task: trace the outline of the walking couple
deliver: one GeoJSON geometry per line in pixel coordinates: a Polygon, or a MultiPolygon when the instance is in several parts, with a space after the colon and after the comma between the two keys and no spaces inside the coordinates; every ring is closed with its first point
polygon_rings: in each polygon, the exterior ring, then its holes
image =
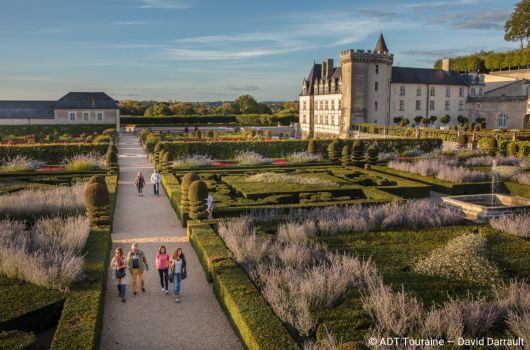
{"type": "MultiPolygon", "coordinates": [[[[153,185],[153,187],[154,195],[159,196],[160,194],[160,175],[159,173],[155,168],[150,180],[153,185]]],[[[135,179],[135,183],[138,193],[138,195],[143,196],[143,189],[145,186],[145,179],[141,171],[139,171],[135,179]]]]}
{"type": "MultiPolygon", "coordinates": [[[[145,292],[145,284],[144,273],[149,269],[144,252],[139,249],[137,243],[133,243],[130,251],[125,259],[122,247],[116,248],[114,256],[111,263],[118,291],[118,295],[122,300],[122,302],[126,302],[125,296],[126,276],[128,271],[131,275],[132,281],[133,294],[137,296],[137,279],[140,279],[141,292],[145,292]]],[[[180,302],[180,291],[181,281],[186,278],[186,261],[181,248],[176,248],[170,258],[167,253],[165,246],[161,246],[156,255],[156,266],[159,273],[162,292],[167,295],[168,293],[168,282],[174,283],[173,291],[177,302],[180,302]]]]}

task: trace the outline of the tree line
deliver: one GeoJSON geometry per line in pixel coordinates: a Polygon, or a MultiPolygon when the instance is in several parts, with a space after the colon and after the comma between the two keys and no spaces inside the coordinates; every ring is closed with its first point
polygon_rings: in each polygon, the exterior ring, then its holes
{"type": "Polygon", "coordinates": [[[255,98],[249,95],[242,95],[234,101],[216,102],[191,102],[165,101],[148,101],[126,100],[119,101],[120,112],[122,115],[145,116],[149,117],[158,116],[170,116],[174,115],[178,116],[191,115],[229,115],[252,114],[264,114],[289,115],[298,114],[298,103],[295,101],[262,103],[264,102],[257,102],[255,98]]]}
{"type": "MultiPolygon", "coordinates": [[[[515,6],[513,11],[504,26],[505,33],[504,38],[506,41],[519,42],[520,48],[516,50],[503,52],[484,51],[451,59],[452,69],[461,73],[474,72],[478,71],[485,72],[496,70],[530,68],[530,0],[520,0],[515,6]]],[[[434,68],[440,69],[442,66],[442,60],[440,59],[434,63],[434,68]]]]}

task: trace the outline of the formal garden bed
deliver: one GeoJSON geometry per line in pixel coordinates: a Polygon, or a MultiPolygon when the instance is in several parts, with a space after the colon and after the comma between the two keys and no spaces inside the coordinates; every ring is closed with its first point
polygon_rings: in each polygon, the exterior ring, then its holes
{"type": "Polygon", "coordinates": [[[487,225],[476,225],[466,222],[457,211],[424,201],[412,201],[405,204],[396,203],[364,208],[360,206],[323,208],[272,217],[256,215],[228,219],[220,223],[191,223],[187,231],[219,299],[249,348],[275,348],[266,341],[268,333],[279,334],[285,348],[298,346],[328,348],[339,346],[359,346],[371,336],[417,336],[449,339],[456,336],[473,337],[486,335],[498,337],[519,336],[528,312],[530,290],[525,281],[530,275],[530,242],[514,235],[496,230],[487,225]],[[266,306],[257,309],[246,303],[237,293],[246,288],[261,293],[253,298],[266,306]],[[224,281],[238,275],[240,288],[220,288],[224,281]],[[269,318],[268,327],[251,328],[255,318],[269,318]]]}
{"type": "Polygon", "coordinates": [[[116,138],[116,130],[113,125],[52,125],[12,126],[2,126],[0,133],[0,145],[11,145],[34,144],[38,143],[45,144],[59,143],[59,144],[82,143],[91,143],[95,144],[102,143],[107,143],[116,138]]]}
{"type": "Polygon", "coordinates": [[[0,239],[2,243],[0,253],[0,295],[2,295],[0,327],[0,348],[21,349],[29,348],[36,340],[34,335],[56,327],[51,347],[55,349],[71,348],[90,349],[97,347],[100,335],[104,289],[107,271],[106,267],[110,245],[111,220],[117,186],[117,175],[91,177],[87,174],[67,174],[58,176],[41,176],[13,177],[0,179],[0,239]],[[87,189],[95,186],[101,191],[108,191],[106,209],[96,211],[98,216],[106,210],[106,216],[96,220],[95,211],[89,208],[87,217],[87,203],[94,203],[86,197],[87,189]],[[20,343],[15,348],[7,344],[20,343]]]}

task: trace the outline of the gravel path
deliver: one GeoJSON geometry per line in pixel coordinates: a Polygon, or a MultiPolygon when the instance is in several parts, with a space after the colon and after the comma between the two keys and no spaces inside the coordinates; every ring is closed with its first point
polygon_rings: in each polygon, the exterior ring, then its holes
{"type": "Polygon", "coordinates": [[[121,136],[118,146],[119,152],[120,177],[116,210],[114,219],[113,246],[112,253],[117,246],[123,247],[125,253],[129,250],[132,242],[137,242],[146,255],[149,263],[149,271],[145,273],[146,292],[133,297],[131,282],[128,278],[126,294],[127,301],[124,305],[118,297],[117,289],[112,278],[112,270],[108,275],[101,345],[101,349],[147,349],[151,350],[164,349],[242,349],[241,343],[232,329],[216,299],[195,253],[187,239],[185,230],[181,226],[162,188],[160,197],[154,196],[150,179],[152,168],[136,138],[132,136],[121,136]],[[181,247],[187,259],[188,277],[182,284],[180,305],[170,294],[166,297],[161,291],[158,273],[155,266],[155,254],[161,244],[165,245],[170,253],[175,247],[181,247]],[[133,179],[138,171],[142,171],[147,182],[143,197],[137,197],[133,179]]]}

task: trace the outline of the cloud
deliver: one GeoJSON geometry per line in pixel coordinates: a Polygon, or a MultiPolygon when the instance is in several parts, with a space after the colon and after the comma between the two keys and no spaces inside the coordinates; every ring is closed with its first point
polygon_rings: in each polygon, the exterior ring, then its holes
{"type": "Polygon", "coordinates": [[[366,8],[359,8],[361,9],[356,9],[352,11],[355,12],[365,16],[382,20],[386,21],[387,20],[391,20],[395,19],[400,16],[397,12],[385,10],[366,8]]]}
{"type": "Polygon", "coordinates": [[[56,27],[51,27],[38,29],[32,32],[32,34],[42,35],[55,34],[64,33],[68,31],[69,29],[68,27],[64,26],[60,26],[56,27]]]}
{"type": "Polygon", "coordinates": [[[191,7],[192,6],[188,3],[180,0],[141,0],[141,4],[140,7],[142,8],[165,9],[186,9],[191,7]]]}
{"type": "Polygon", "coordinates": [[[452,28],[459,29],[473,29],[482,30],[499,29],[503,28],[504,23],[509,17],[512,9],[494,9],[496,10],[480,11],[465,13],[455,13],[447,14],[440,18],[445,19],[446,23],[450,24],[452,28]]]}
{"type": "Polygon", "coordinates": [[[244,92],[256,91],[260,89],[260,87],[259,86],[250,84],[246,85],[236,86],[229,84],[227,88],[233,91],[246,91],[244,92]]]}
{"type": "MultiPolygon", "coordinates": [[[[474,5],[480,3],[480,0],[459,0],[457,1],[448,1],[426,2],[422,3],[404,4],[404,6],[412,10],[419,11],[425,11],[438,10],[446,8],[453,8],[459,6],[465,6],[474,5]]],[[[482,4],[487,1],[482,0],[482,4]]]]}
{"type": "Polygon", "coordinates": [[[111,22],[112,25],[119,26],[128,26],[141,25],[156,24],[160,22],[156,21],[114,21],[116,22],[111,22]]]}
{"type": "Polygon", "coordinates": [[[165,57],[170,58],[184,60],[234,60],[254,58],[286,53],[296,51],[296,49],[269,49],[263,48],[236,50],[212,50],[180,49],[172,48],[170,49],[165,49],[165,57]]]}

